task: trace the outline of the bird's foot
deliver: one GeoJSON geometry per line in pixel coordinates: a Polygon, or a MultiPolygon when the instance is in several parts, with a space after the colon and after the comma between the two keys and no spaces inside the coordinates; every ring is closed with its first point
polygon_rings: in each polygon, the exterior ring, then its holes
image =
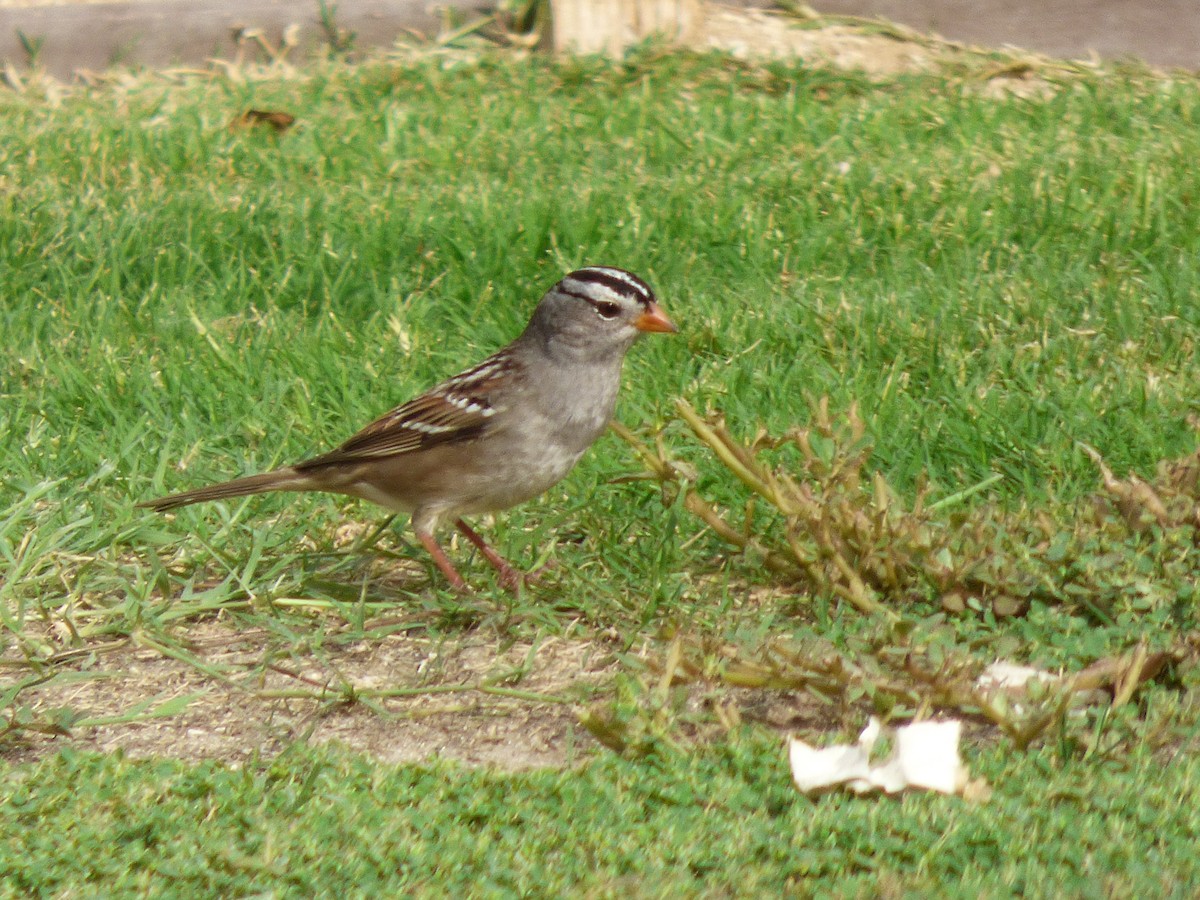
{"type": "Polygon", "coordinates": [[[503,567],[496,566],[498,574],[498,583],[508,591],[516,592],[525,587],[535,585],[541,581],[546,573],[556,568],[557,564],[554,560],[550,560],[530,572],[525,572],[516,568],[505,562],[503,567]]]}
{"type": "Polygon", "coordinates": [[[476,547],[493,568],[497,571],[499,584],[509,591],[516,592],[523,588],[537,583],[546,572],[556,566],[552,559],[531,572],[524,572],[513,566],[489,545],[482,537],[463,521],[459,519],[454,523],[460,532],[476,547]]]}

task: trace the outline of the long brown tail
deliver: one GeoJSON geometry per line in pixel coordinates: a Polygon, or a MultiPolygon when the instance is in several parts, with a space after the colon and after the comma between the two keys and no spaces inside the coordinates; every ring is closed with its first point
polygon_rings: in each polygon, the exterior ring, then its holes
{"type": "Polygon", "coordinates": [[[304,490],[310,486],[310,479],[297,473],[293,468],[287,467],[270,472],[248,476],[139,503],[137,507],[153,509],[158,512],[164,512],[195,503],[282,490],[304,490]]]}

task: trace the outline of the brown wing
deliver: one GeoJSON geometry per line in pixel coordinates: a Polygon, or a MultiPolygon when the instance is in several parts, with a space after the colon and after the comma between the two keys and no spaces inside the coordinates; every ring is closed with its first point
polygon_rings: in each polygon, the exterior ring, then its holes
{"type": "Polygon", "coordinates": [[[445,381],[419,396],[387,413],[364,428],[335,450],[295,465],[298,471],[330,465],[361,462],[414,452],[442,443],[470,441],[484,434],[503,407],[498,388],[520,369],[520,364],[504,353],[499,353],[467,371],[445,381]]]}

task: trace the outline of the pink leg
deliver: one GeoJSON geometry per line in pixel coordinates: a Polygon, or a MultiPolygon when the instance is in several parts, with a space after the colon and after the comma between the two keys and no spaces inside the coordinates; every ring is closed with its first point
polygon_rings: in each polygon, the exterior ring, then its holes
{"type": "Polygon", "coordinates": [[[417,533],[417,537],[428,552],[437,566],[442,572],[455,590],[462,591],[466,590],[465,582],[431,534],[423,533],[417,533]]]}
{"type": "Polygon", "coordinates": [[[485,558],[498,572],[500,582],[504,587],[514,590],[521,584],[530,579],[530,577],[516,569],[501,556],[475,531],[461,519],[456,519],[455,524],[459,530],[482,554],[485,558]]]}

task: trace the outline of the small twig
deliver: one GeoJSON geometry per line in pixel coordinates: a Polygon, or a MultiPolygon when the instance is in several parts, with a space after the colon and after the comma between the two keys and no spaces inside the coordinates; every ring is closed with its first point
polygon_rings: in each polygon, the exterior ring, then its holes
{"type": "Polygon", "coordinates": [[[341,694],[346,697],[379,699],[415,697],[476,692],[532,702],[565,705],[574,704],[574,700],[556,696],[484,683],[473,684],[433,685],[416,688],[355,688],[351,684],[339,690],[333,689],[318,693],[302,689],[263,689],[250,692],[259,698],[327,700],[333,695],[341,694]]]}
{"type": "Polygon", "coordinates": [[[491,15],[481,17],[438,36],[435,43],[440,46],[446,46],[466,36],[479,31],[490,24],[496,23],[496,16],[491,15]]]}
{"type": "Polygon", "coordinates": [[[925,507],[926,512],[933,512],[954,506],[972,496],[985,490],[998,482],[1003,480],[1004,476],[1000,473],[995,473],[980,482],[934,502],[925,507]]]}

